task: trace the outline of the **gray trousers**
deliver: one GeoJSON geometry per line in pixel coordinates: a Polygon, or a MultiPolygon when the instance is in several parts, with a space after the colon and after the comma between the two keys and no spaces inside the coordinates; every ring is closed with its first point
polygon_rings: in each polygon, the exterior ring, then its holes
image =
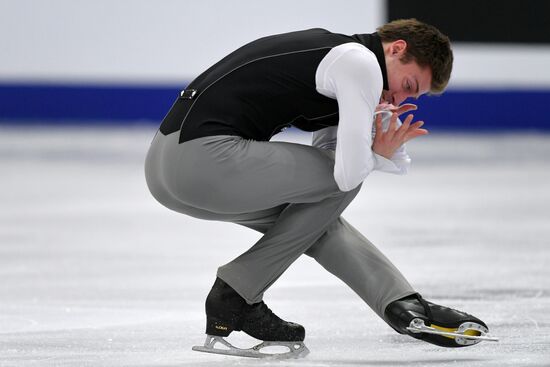
{"type": "Polygon", "coordinates": [[[147,184],[153,196],[162,204],[171,209],[197,218],[237,223],[263,233],[262,238],[247,251],[219,269],[217,275],[231,286],[250,304],[261,301],[263,294],[300,255],[307,254],[348,285],[383,319],[387,304],[415,292],[395,266],[370,242],[340,216],[361,188],[346,192],[340,191],[333,177],[334,155],[332,151],[304,145],[284,142],[262,142],[244,139],[237,136],[214,136],[201,138],[178,144],[179,133],[164,136],[159,132],[154,138],[146,159],[145,169],[147,184]]]}

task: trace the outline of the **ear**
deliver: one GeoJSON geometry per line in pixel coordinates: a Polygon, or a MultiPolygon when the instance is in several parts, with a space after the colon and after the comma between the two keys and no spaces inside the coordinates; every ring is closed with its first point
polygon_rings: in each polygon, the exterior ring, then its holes
{"type": "Polygon", "coordinates": [[[407,45],[406,41],[404,40],[397,40],[393,42],[392,42],[390,46],[390,51],[391,55],[400,57],[404,55],[406,53],[407,45]]]}

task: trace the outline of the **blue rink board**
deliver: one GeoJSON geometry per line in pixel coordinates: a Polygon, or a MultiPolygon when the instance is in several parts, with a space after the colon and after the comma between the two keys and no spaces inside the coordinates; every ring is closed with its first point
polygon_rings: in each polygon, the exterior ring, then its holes
{"type": "MultiPolygon", "coordinates": [[[[181,89],[176,86],[132,85],[110,85],[10,84],[2,83],[0,87],[0,124],[83,124],[118,125],[135,124],[136,122],[158,124],[169,109],[181,89]]],[[[425,120],[427,127],[432,130],[498,131],[515,130],[536,130],[550,131],[550,117],[547,111],[550,104],[550,89],[536,90],[474,89],[451,89],[441,96],[423,97],[416,101],[420,109],[416,112],[417,118],[425,120]]]]}

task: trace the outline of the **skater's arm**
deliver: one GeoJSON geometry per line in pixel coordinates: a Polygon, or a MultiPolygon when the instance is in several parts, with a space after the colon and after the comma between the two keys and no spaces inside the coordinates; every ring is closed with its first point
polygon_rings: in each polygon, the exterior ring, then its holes
{"type": "Polygon", "coordinates": [[[407,174],[411,164],[411,159],[406,150],[403,144],[393,155],[390,160],[382,156],[375,153],[374,155],[375,159],[375,170],[383,171],[383,172],[401,175],[407,174]]]}
{"type": "MultiPolygon", "coordinates": [[[[375,55],[364,47],[358,44],[351,43],[338,46],[331,50],[320,64],[316,74],[316,83],[319,93],[338,100],[339,112],[339,123],[336,134],[334,178],[341,191],[349,191],[357,187],[377,166],[392,164],[391,160],[377,159],[372,149],[373,139],[372,133],[374,112],[379,101],[383,86],[382,74],[375,55]]],[[[400,170],[394,165],[393,172],[400,170]]]]}
{"type": "MultiPolygon", "coordinates": [[[[382,171],[383,172],[402,175],[407,173],[411,163],[411,159],[406,150],[405,145],[402,145],[393,155],[390,160],[374,152],[374,157],[375,163],[374,170],[382,171]]],[[[312,146],[327,150],[336,150],[337,140],[337,126],[332,126],[314,132],[312,136],[312,146]]],[[[398,120],[399,126],[402,123],[398,120]]],[[[375,129],[373,129],[373,134],[375,133],[375,129]]]]}

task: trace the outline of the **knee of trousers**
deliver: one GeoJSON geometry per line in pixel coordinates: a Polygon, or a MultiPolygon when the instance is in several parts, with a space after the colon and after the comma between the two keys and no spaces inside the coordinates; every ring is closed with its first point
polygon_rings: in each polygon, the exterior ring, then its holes
{"type": "MultiPolygon", "coordinates": [[[[343,258],[347,257],[353,262],[354,258],[365,249],[365,245],[372,245],[369,241],[353,228],[348,226],[346,221],[341,216],[331,224],[327,228],[322,237],[304,253],[320,262],[326,262],[323,260],[334,260],[338,258],[343,258]]],[[[349,191],[349,195],[353,195],[351,192],[360,188],[349,191]]]]}

